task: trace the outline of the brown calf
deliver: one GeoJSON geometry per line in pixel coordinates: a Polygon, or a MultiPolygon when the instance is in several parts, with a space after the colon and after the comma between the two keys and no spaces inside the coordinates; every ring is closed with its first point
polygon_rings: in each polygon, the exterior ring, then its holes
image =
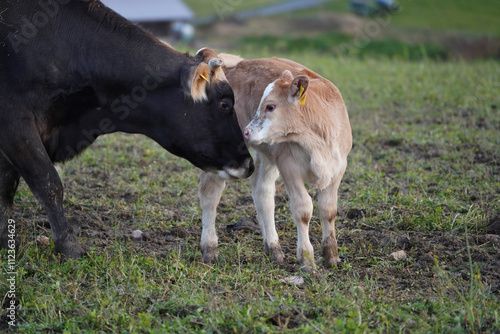
{"type": "MultiPolygon", "coordinates": [[[[303,269],[315,269],[313,248],[310,242],[308,231],[313,209],[313,204],[304,183],[309,182],[318,188],[318,205],[323,227],[322,252],[325,267],[330,267],[340,262],[335,231],[335,219],[337,212],[337,196],[338,188],[347,165],[347,157],[352,145],[351,129],[346,108],[340,93],[332,83],[302,65],[292,61],[279,58],[246,60],[236,56],[220,54],[225,63],[224,72],[235,93],[235,108],[240,126],[249,146],[255,149],[255,172],[251,177],[252,195],[257,211],[257,219],[262,231],[265,250],[275,262],[282,264],[284,259],[275,226],[274,215],[275,180],[281,174],[289,197],[292,216],[298,230],[297,257],[303,269]]],[[[217,257],[217,238],[215,230],[216,209],[226,182],[216,174],[202,172],[200,179],[200,198],[203,211],[203,229],[201,241],[202,260],[206,262],[215,261],[217,257]]]]}

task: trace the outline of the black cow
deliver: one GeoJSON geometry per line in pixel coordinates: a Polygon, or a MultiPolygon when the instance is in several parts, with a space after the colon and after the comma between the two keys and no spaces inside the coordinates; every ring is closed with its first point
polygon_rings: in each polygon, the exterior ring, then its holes
{"type": "Polygon", "coordinates": [[[220,68],[222,62],[211,49],[200,50],[194,57],[181,53],[161,43],[151,35],[112,11],[97,0],[1,0],[0,8],[0,246],[6,248],[8,244],[8,219],[12,217],[12,203],[21,176],[47,212],[56,249],[65,257],[76,258],[83,254],[72,227],[66,220],[63,210],[63,186],[52,163],[70,159],[85,149],[100,135],[119,131],[144,134],[174,154],[184,158],[205,171],[217,172],[227,178],[241,178],[249,176],[253,169],[252,159],[244,144],[233,108],[234,95],[220,68]]]}

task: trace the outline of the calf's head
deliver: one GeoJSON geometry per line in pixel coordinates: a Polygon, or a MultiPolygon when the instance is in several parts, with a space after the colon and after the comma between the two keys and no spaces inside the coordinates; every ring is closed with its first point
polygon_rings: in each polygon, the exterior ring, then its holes
{"type": "Polygon", "coordinates": [[[300,131],[300,124],[302,119],[300,105],[305,104],[306,94],[309,83],[309,78],[304,75],[300,75],[294,78],[290,71],[285,70],[280,78],[269,84],[266,88],[263,94],[257,111],[251,122],[247,125],[244,131],[245,138],[252,144],[258,145],[262,143],[271,144],[290,140],[293,135],[300,131]]]}
{"type": "Polygon", "coordinates": [[[212,49],[202,49],[194,56],[199,62],[184,68],[181,74],[182,89],[184,94],[175,94],[171,99],[161,101],[172,111],[167,121],[162,126],[165,146],[171,152],[186,159],[196,166],[205,171],[218,173],[222,177],[227,179],[244,178],[252,174],[254,168],[252,159],[245,144],[234,109],[234,94],[221,68],[223,62],[212,49]]]}

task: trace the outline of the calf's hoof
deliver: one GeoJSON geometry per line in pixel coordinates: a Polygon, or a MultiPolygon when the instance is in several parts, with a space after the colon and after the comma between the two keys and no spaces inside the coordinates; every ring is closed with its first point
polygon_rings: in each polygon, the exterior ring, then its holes
{"type": "Polygon", "coordinates": [[[298,261],[299,259],[300,269],[305,271],[308,272],[312,272],[316,270],[316,265],[314,259],[314,254],[306,251],[302,251],[299,256],[298,261]]]}
{"type": "Polygon", "coordinates": [[[85,255],[85,251],[79,243],[74,235],[68,235],[67,237],[61,240],[57,240],[54,242],[55,246],[55,250],[62,255],[63,259],[77,259],[82,257],[85,255]]]}
{"type": "Polygon", "coordinates": [[[330,236],[329,237],[325,239],[322,243],[322,254],[324,261],[323,260],[324,265],[327,269],[332,267],[333,266],[337,266],[341,261],[338,252],[337,242],[335,238],[336,237],[330,236]]]}
{"type": "Polygon", "coordinates": [[[217,262],[218,255],[217,250],[217,246],[213,246],[205,245],[204,246],[200,246],[202,254],[202,262],[208,264],[217,262]]]}
{"type": "Polygon", "coordinates": [[[335,267],[341,262],[341,260],[339,256],[333,256],[329,258],[325,257],[323,263],[325,268],[328,269],[335,267]]]}
{"type": "Polygon", "coordinates": [[[277,264],[280,265],[284,265],[284,253],[283,253],[279,244],[272,244],[269,246],[265,244],[264,247],[266,254],[271,255],[271,260],[277,264]]]}

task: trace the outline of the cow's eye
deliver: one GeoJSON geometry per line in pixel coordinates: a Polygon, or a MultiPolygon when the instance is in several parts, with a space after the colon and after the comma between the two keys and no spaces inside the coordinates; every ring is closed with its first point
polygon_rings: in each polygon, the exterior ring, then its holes
{"type": "Polygon", "coordinates": [[[267,105],[265,109],[266,112],[270,112],[275,111],[273,110],[277,107],[275,105],[269,104],[271,105],[267,105]]]}
{"type": "Polygon", "coordinates": [[[221,100],[219,103],[219,108],[223,111],[228,112],[230,111],[232,107],[232,103],[228,100],[221,100]]]}

